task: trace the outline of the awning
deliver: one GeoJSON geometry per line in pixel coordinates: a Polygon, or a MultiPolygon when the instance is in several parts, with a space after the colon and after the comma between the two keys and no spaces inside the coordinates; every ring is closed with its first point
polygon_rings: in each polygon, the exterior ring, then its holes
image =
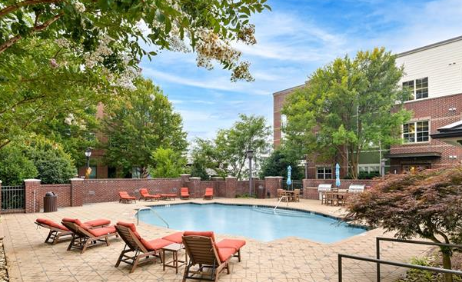
{"type": "Polygon", "coordinates": [[[449,124],[440,128],[438,128],[438,132],[434,134],[431,134],[431,138],[433,138],[444,142],[449,144],[458,146],[462,146],[462,120],[451,124],[449,124]]]}
{"type": "Polygon", "coordinates": [[[387,158],[439,158],[441,157],[441,153],[439,152],[424,152],[420,153],[410,153],[392,154],[388,154],[384,156],[387,158]]]}

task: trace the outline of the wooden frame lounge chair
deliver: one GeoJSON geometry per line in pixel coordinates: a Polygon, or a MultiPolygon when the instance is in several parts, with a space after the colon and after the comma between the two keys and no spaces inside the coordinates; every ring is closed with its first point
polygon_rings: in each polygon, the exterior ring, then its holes
{"type": "Polygon", "coordinates": [[[136,198],[132,196],[131,196],[125,191],[120,191],[119,194],[119,203],[131,203],[131,201],[135,201],[136,204],[136,198]]]}
{"type": "Polygon", "coordinates": [[[161,195],[157,194],[154,195],[150,194],[147,188],[142,188],[138,191],[140,192],[140,196],[139,200],[144,199],[145,201],[152,200],[160,200],[162,198],[161,195]]]}
{"type": "Polygon", "coordinates": [[[98,228],[93,229],[89,226],[86,225],[77,219],[65,218],[62,220],[62,224],[69,229],[72,233],[72,239],[67,249],[69,251],[73,249],[77,249],[81,250],[81,254],[85,252],[88,247],[94,246],[100,243],[104,243],[108,246],[110,245],[109,240],[109,236],[114,236],[118,237],[115,226],[109,226],[98,228]]]}
{"type": "Polygon", "coordinates": [[[178,195],[174,193],[163,193],[165,194],[161,194],[159,195],[163,198],[162,199],[166,200],[170,200],[171,199],[175,200],[178,195]]]}
{"type": "Polygon", "coordinates": [[[186,187],[182,187],[180,191],[180,198],[183,199],[188,199],[190,198],[189,189],[186,187]]]}
{"type": "Polygon", "coordinates": [[[183,241],[187,254],[189,257],[189,262],[186,266],[183,278],[183,282],[187,279],[193,279],[214,281],[218,281],[218,277],[221,271],[227,268],[227,273],[230,274],[229,261],[238,251],[239,262],[240,260],[240,249],[246,242],[242,240],[225,239],[215,244],[214,232],[202,232],[186,231],[183,237],[183,241]],[[212,270],[210,276],[206,278],[204,271],[205,268],[211,268],[212,270]],[[198,269],[192,271],[191,267],[199,265],[198,269]],[[202,275],[201,277],[197,277],[194,275],[202,275]],[[235,249],[239,246],[239,250],[235,249]]]}
{"type": "Polygon", "coordinates": [[[160,254],[160,250],[164,247],[169,245],[174,242],[168,240],[162,239],[157,239],[148,241],[142,238],[136,230],[136,226],[132,223],[118,222],[115,228],[116,228],[118,233],[125,242],[125,246],[120,255],[115,265],[115,268],[119,266],[122,261],[132,266],[130,273],[133,273],[136,268],[140,263],[144,263],[154,261],[154,263],[158,257],[162,261],[160,254]]]}
{"type": "Polygon", "coordinates": [[[212,200],[214,196],[213,189],[214,188],[207,188],[206,187],[205,192],[203,199],[205,200],[207,199],[212,200]]]}
{"type": "MultiPolygon", "coordinates": [[[[37,218],[35,224],[41,227],[46,228],[50,230],[45,242],[53,245],[59,242],[62,237],[71,236],[72,232],[66,227],[49,219],[37,218]]],[[[95,228],[104,227],[110,224],[110,220],[104,219],[98,219],[90,221],[83,223],[91,228],[95,228]]]]}

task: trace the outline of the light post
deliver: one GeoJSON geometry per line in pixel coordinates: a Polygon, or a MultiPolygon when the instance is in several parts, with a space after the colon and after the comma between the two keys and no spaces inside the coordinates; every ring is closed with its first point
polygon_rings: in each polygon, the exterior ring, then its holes
{"type": "Polygon", "coordinates": [[[381,165],[380,169],[382,170],[380,172],[383,179],[385,176],[385,168],[387,159],[383,158],[381,160],[380,166],[381,165]]]}
{"type": "Polygon", "coordinates": [[[249,196],[253,195],[252,194],[252,166],[253,150],[250,149],[246,151],[246,155],[249,160],[249,196]]]}
{"type": "Polygon", "coordinates": [[[86,175],[88,179],[90,176],[91,171],[90,164],[90,159],[91,153],[92,155],[91,149],[92,148],[88,147],[85,152],[85,154],[87,161],[87,166],[86,175]]]}

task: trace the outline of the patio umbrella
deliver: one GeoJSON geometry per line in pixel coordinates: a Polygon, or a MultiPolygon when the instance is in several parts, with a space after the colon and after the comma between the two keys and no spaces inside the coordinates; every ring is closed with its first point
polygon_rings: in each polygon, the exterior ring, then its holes
{"type": "Polygon", "coordinates": [[[336,185],[338,188],[341,184],[340,177],[340,166],[337,162],[335,169],[336,181],[336,185]]]}
{"type": "Polygon", "coordinates": [[[290,165],[287,167],[288,172],[287,175],[287,184],[289,188],[291,184],[292,184],[291,177],[291,171],[292,169],[290,165]]]}

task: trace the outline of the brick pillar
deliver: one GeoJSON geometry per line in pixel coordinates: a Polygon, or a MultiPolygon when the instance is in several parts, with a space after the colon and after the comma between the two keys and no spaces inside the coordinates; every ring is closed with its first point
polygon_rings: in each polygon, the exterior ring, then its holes
{"type": "Polygon", "coordinates": [[[190,176],[192,175],[188,174],[181,174],[180,177],[182,187],[188,187],[186,186],[187,184],[185,183],[189,182],[190,176]]]}
{"type": "Polygon", "coordinates": [[[25,212],[28,213],[32,213],[39,212],[40,210],[40,205],[39,192],[41,185],[41,180],[37,179],[26,179],[25,181],[24,179],[25,191],[25,212]]]}
{"type": "Polygon", "coordinates": [[[84,179],[80,178],[72,178],[71,180],[70,178],[71,186],[70,196],[71,200],[71,206],[82,206],[84,201],[83,197],[84,179]]]}
{"type": "Polygon", "coordinates": [[[237,178],[235,177],[226,177],[225,180],[225,186],[226,188],[225,193],[225,197],[228,198],[235,198],[236,194],[237,184],[237,178]]]}
{"type": "Polygon", "coordinates": [[[190,177],[189,180],[190,180],[189,191],[191,198],[201,198],[204,196],[200,194],[201,178],[199,177],[190,177]]]}
{"type": "Polygon", "coordinates": [[[282,183],[283,177],[277,176],[275,177],[265,177],[265,182],[266,192],[269,192],[270,194],[269,198],[277,197],[277,189],[282,189],[282,183]]]}

